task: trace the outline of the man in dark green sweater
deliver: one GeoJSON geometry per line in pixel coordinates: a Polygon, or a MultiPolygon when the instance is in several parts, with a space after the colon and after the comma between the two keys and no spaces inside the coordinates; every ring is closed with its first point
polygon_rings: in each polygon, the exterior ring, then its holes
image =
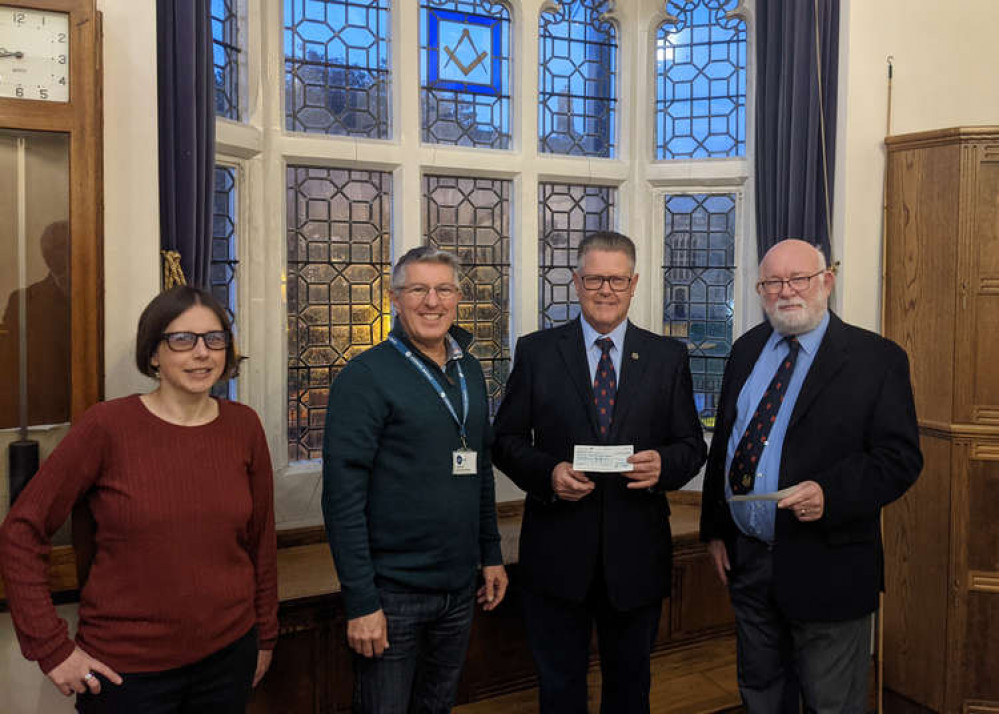
{"type": "Polygon", "coordinates": [[[392,299],[397,318],[389,339],[351,360],[331,386],[324,441],[323,512],[348,618],[347,637],[355,656],[354,711],[363,713],[450,712],[467,648],[475,599],[488,611],[498,606],[507,587],[497,528],[487,392],[481,367],[467,349],[472,335],[454,325],[460,293],[456,257],[428,246],[406,252],[392,271],[392,299]],[[481,563],[484,582],[476,594],[477,568],[481,563]]]}

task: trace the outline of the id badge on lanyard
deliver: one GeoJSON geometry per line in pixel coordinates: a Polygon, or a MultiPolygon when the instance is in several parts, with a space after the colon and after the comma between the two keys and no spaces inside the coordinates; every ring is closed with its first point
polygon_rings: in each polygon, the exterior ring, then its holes
{"type": "Polygon", "coordinates": [[[390,335],[388,339],[393,345],[413,366],[417,368],[434,389],[445,405],[458,427],[463,448],[452,450],[452,476],[473,476],[477,474],[477,452],[467,448],[465,423],[469,410],[469,399],[466,378],[459,362],[457,368],[462,397],[463,414],[460,420],[448,396],[433,375],[421,361],[395,337],[390,335]]]}

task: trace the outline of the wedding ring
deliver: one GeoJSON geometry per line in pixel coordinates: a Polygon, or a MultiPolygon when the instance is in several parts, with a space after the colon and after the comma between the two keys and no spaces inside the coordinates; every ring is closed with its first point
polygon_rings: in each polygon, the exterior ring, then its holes
{"type": "Polygon", "coordinates": [[[85,681],[89,681],[93,679],[94,679],[94,675],[92,672],[88,672],[83,676],[83,680],[85,681]]]}

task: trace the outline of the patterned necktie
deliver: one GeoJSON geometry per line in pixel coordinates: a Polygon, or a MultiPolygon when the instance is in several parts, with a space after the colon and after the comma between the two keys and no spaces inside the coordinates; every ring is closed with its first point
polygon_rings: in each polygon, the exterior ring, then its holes
{"type": "Polygon", "coordinates": [[[599,430],[601,438],[606,439],[610,429],[615,401],[616,389],[616,373],[609,353],[613,345],[611,338],[601,338],[596,341],[596,345],[600,347],[602,353],[597,366],[593,384],[594,402],[597,413],[599,430]]]}
{"type": "Polygon", "coordinates": [[[778,368],[762,397],[734,453],[729,474],[729,479],[732,493],[738,495],[745,494],[753,490],[757,465],[781,405],[799,353],[800,344],[794,336],[785,338],[790,351],[778,368]]]}

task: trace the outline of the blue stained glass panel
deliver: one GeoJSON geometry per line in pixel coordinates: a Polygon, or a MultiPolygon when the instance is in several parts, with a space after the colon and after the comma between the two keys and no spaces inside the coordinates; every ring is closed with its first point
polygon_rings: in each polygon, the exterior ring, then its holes
{"type": "Polygon", "coordinates": [[[540,152],[610,157],[613,153],[615,132],[617,44],[615,26],[602,17],[609,8],[608,0],[563,0],[555,10],[542,13],[539,20],[539,146],[540,152]]]}
{"type": "Polygon", "coordinates": [[[491,0],[423,0],[420,14],[422,98],[422,137],[424,142],[505,149],[510,143],[510,82],[509,78],[510,14],[505,4],[491,0]]]}
{"type": "Polygon", "coordinates": [[[675,159],[743,156],[745,152],[746,60],[746,25],[744,19],[731,15],[739,0],[669,0],[666,11],[676,19],[659,26],[656,42],[656,159],[675,159]]]}
{"type": "MultiPolygon", "coordinates": [[[[213,228],[211,246],[210,271],[210,292],[224,307],[235,332],[236,326],[237,294],[237,270],[238,266],[236,221],[237,215],[236,190],[236,168],[216,165],[214,172],[213,215],[213,228]]],[[[216,383],[212,389],[212,396],[233,400],[237,398],[237,387],[235,378],[216,383]]]]}
{"type": "Polygon", "coordinates": [[[389,101],[390,91],[390,0],[284,0],[285,102],[286,124],[287,130],[375,138],[388,138],[390,131],[389,101]]]}
{"type": "Polygon", "coordinates": [[[240,117],[239,78],[239,57],[241,50],[239,45],[238,20],[236,12],[236,0],[211,0],[210,10],[213,50],[213,70],[215,81],[215,112],[218,116],[238,121],[240,117]]]}
{"type": "Polygon", "coordinates": [[[664,333],[685,342],[689,350],[695,402],[705,428],[713,428],[724,365],[732,344],[734,299],[736,198],[734,194],[675,194],[666,196],[664,218],[664,333]]]}

